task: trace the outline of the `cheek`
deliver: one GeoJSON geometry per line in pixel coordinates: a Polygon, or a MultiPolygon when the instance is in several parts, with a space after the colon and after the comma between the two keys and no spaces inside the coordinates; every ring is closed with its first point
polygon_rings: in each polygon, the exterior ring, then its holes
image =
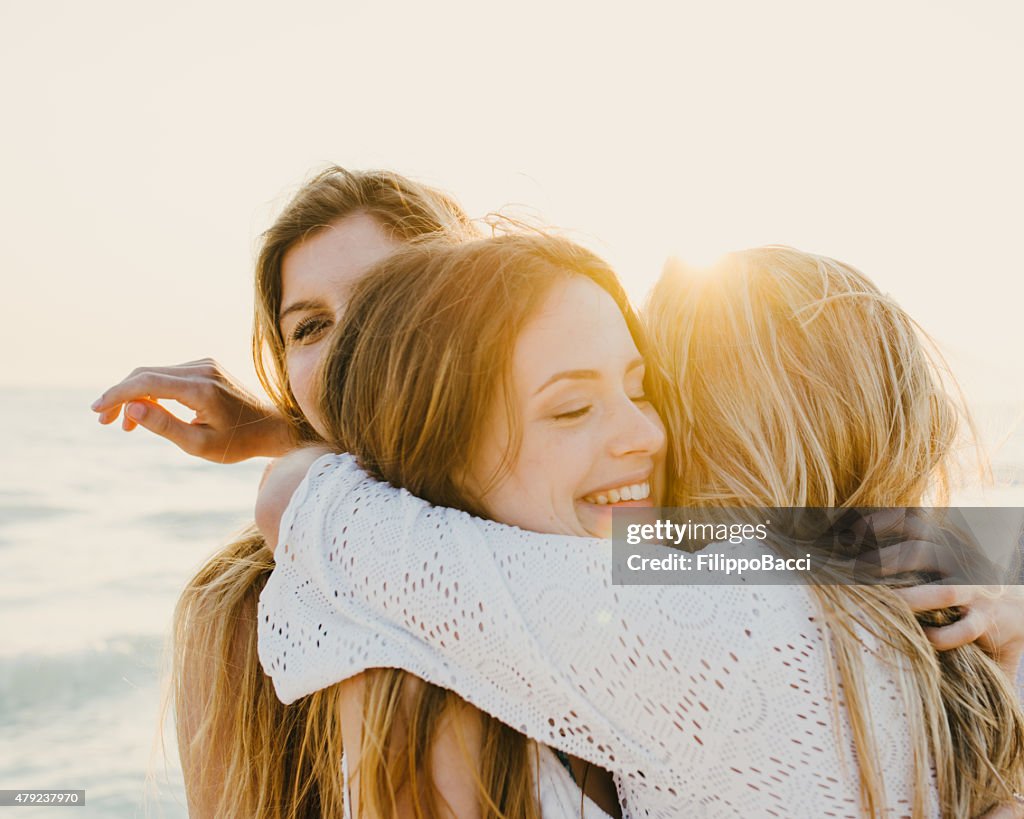
{"type": "Polygon", "coordinates": [[[562,449],[555,451],[526,435],[513,467],[496,486],[485,496],[484,501],[488,514],[496,520],[530,530],[551,533],[576,534],[578,527],[574,525],[572,471],[564,464],[562,449]]]}
{"type": "Polygon", "coordinates": [[[538,435],[530,442],[524,442],[524,449],[522,453],[520,475],[528,493],[539,507],[559,518],[575,518],[575,504],[577,495],[582,491],[590,473],[592,465],[592,444],[586,431],[549,429],[538,435]]]}
{"type": "Polygon", "coordinates": [[[315,425],[317,394],[316,375],[320,357],[318,351],[313,347],[302,347],[288,354],[286,358],[289,386],[304,416],[315,425]]]}
{"type": "Polygon", "coordinates": [[[307,357],[301,354],[290,354],[287,358],[287,368],[289,385],[292,393],[303,408],[309,403],[309,399],[311,375],[307,357]]]}

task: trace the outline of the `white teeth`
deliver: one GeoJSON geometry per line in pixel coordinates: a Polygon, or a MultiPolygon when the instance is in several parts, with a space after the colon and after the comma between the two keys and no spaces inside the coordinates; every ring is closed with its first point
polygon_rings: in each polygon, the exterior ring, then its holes
{"type": "Polygon", "coordinates": [[[646,499],[650,494],[650,486],[648,481],[640,484],[629,485],[610,490],[600,494],[584,496],[583,501],[600,505],[613,504],[622,501],[636,501],[646,499]]]}

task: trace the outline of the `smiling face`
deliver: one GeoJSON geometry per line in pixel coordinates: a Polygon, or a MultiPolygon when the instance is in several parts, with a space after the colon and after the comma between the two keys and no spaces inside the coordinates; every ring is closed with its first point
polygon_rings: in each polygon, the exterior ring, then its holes
{"type": "Polygon", "coordinates": [[[468,483],[493,519],[534,531],[602,537],[611,537],[611,510],[616,507],[653,506],[660,483],[666,440],[661,419],[644,395],[644,365],[621,312],[609,294],[588,278],[572,274],[555,282],[516,340],[511,370],[511,407],[500,396],[494,400],[490,421],[469,470],[468,483]],[[518,443],[510,468],[502,472],[503,459],[513,441],[513,430],[518,431],[518,443]]]}
{"type": "Polygon", "coordinates": [[[343,313],[353,284],[371,268],[400,248],[400,243],[390,237],[373,217],[360,212],[337,221],[290,248],[282,260],[282,293],[279,326],[285,345],[285,357],[289,386],[301,411],[316,431],[323,437],[324,429],[317,411],[317,373],[328,332],[343,313]]]}

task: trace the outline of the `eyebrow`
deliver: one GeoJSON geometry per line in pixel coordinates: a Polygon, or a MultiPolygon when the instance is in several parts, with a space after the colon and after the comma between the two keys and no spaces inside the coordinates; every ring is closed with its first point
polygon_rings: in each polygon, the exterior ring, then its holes
{"type": "MultiPolygon", "coordinates": [[[[535,391],[534,396],[540,393],[556,382],[563,380],[597,380],[601,375],[598,371],[586,369],[564,371],[554,374],[535,391]]],[[[635,358],[627,367],[625,372],[628,373],[639,367],[644,366],[645,361],[641,358],[635,358]]]]}
{"type": "Polygon", "coordinates": [[[301,300],[293,303],[279,313],[278,320],[279,325],[283,321],[285,317],[294,312],[323,308],[323,302],[319,300],[313,300],[301,300]]]}

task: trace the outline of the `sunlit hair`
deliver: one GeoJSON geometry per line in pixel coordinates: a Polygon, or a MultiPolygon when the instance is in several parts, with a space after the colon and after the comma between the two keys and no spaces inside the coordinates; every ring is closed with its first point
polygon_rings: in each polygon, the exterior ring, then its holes
{"type": "MultiPolygon", "coordinates": [[[[255,619],[259,595],[273,568],[272,553],[253,529],[218,551],[189,582],[178,602],[174,617],[172,694],[178,723],[179,747],[192,816],[285,819],[342,815],[341,734],[337,716],[338,690],[330,687],[287,707],[280,703],[258,663],[255,619]]],[[[475,235],[467,216],[449,195],[387,171],[351,171],[332,165],[302,186],[264,235],[257,262],[253,350],[259,379],[283,416],[294,426],[296,441],[315,437],[288,387],[284,348],[277,318],[281,299],[281,264],[286,252],[298,243],[346,216],[368,213],[390,234],[402,240],[439,233],[455,242],[475,235]]]]}
{"type": "MultiPolygon", "coordinates": [[[[337,328],[325,355],[319,411],[332,449],[353,453],[369,473],[431,502],[487,516],[487,511],[465,479],[495,401],[511,402],[511,364],[518,333],[556,282],[571,276],[586,277],[608,292],[619,307],[641,354],[645,349],[640,322],[614,273],[600,258],[567,240],[535,234],[501,236],[458,245],[438,243],[414,244],[387,259],[355,286],[344,321],[337,328]]],[[[420,817],[443,816],[442,805],[426,772],[436,725],[458,698],[446,690],[420,683],[410,706],[402,691],[408,676],[396,670],[370,672],[358,777],[360,810],[369,816],[392,816],[396,790],[408,788],[420,817]],[[408,728],[394,735],[401,707],[408,728]]],[[[537,795],[530,762],[536,750],[529,739],[484,714],[479,770],[483,817],[538,817],[537,795]]],[[[519,437],[512,433],[504,465],[514,459],[519,437]]]]}
{"type": "Polygon", "coordinates": [[[279,410],[292,423],[300,440],[314,440],[317,436],[303,415],[289,387],[284,344],[278,319],[282,295],[282,263],[287,252],[296,245],[348,216],[363,214],[371,216],[390,237],[401,242],[434,233],[465,240],[478,236],[476,230],[458,203],[447,194],[389,171],[352,171],[332,165],[303,185],[263,236],[256,263],[253,355],[260,382],[279,410]]]}
{"type": "Polygon", "coordinates": [[[178,740],[190,816],[306,819],[341,815],[344,797],[339,764],[342,752],[340,727],[330,688],[290,706],[281,704],[257,656],[256,614],[259,595],[274,567],[273,555],[254,526],[209,559],[185,589],[174,612],[172,694],[175,706],[178,740]],[[325,766],[326,759],[335,759],[334,766],[325,766]]]}
{"type": "MultiPolygon", "coordinates": [[[[834,260],[783,247],[768,247],[731,254],[707,273],[669,266],[649,297],[645,317],[660,371],[673,388],[661,403],[671,441],[669,506],[838,507],[897,507],[946,502],[950,467],[957,447],[959,407],[944,386],[928,346],[907,314],[859,271],[834,260]]],[[[887,586],[811,586],[824,612],[855,741],[865,815],[875,816],[885,804],[883,777],[872,740],[860,628],[876,637],[883,660],[900,671],[908,709],[915,775],[914,817],[924,817],[932,764],[936,771],[943,816],[977,816],[1024,788],[1024,717],[1015,691],[997,665],[975,644],[940,653],[935,651],[907,606],[887,586]]],[[[952,623],[955,611],[936,612],[929,624],[952,623]]]]}

